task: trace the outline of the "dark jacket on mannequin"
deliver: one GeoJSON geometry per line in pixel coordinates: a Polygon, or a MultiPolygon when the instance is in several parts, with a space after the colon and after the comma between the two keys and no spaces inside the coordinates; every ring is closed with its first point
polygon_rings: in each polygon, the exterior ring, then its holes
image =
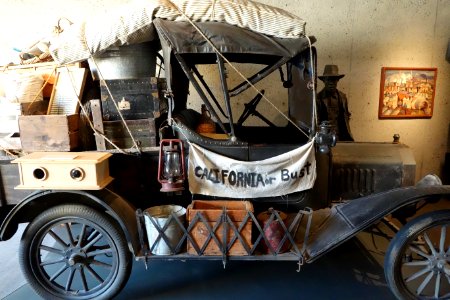
{"type": "Polygon", "coordinates": [[[346,95],[337,89],[333,92],[327,91],[325,88],[318,93],[317,98],[318,113],[319,123],[323,121],[337,119],[337,124],[334,122],[331,124],[337,126],[336,130],[337,136],[338,141],[354,141],[350,128],[349,121],[351,115],[348,109],[347,99],[346,95]],[[330,105],[331,101],[336,101],[338,110],[337,116],[331,116],[333,109],[330,105]]]}

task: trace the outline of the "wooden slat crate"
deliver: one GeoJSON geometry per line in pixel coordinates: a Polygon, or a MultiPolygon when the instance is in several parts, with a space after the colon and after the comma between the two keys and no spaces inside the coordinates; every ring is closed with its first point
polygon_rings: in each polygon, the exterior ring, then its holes
{"type": "Polygon", "coordinates": [[[78,134],[79,124],[79,115],[76,114],[72,115],[39,115],[19,116],[19,127],[22,149],[27,152],[40,151],[71,151],[75,149],[79,146],[79,138],[78,134]]]}
{"type": "MultiPolygon", "coordinates": [[[[214,228],[215,224],[220,221],[225,207],[227,213],[237,230],[249,211],[253,212],[253,207],[250,201],[217,201],[195,200],[188,206],[187,212],[189,225],[193,220],[199,211],[206,219],[210,227],[214,228]]],[[[194,241],[201,250],[203,248],[208,239],[209,231],[205,224],[199,220],[194,225],[190,233],[194,241]]],[[[246,246],[251,250],[252,244],[251,238],[252,228],[252,219],[249,218],[240,232],[246,246]]],[[[241,256],[248,254],[240,240],[237,237],[227,253],[227,255],[241,256]]],[[[214,240],[210,239],[202,255],[222,255],[222,251],[214,240]]],[[[214,232],[220,242],[223,243],[224,224],[220,224],[214,232]]],[[[226,239],[228,246],[235,235],[233,230],[228,223],[226,239]]],[[[189,254],[199,255],[190,241],[187,242],[187,249],[189,254]]]]}

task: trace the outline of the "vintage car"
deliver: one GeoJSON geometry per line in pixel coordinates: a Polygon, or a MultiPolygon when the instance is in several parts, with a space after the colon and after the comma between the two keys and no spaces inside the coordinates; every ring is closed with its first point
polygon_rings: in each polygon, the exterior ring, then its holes
{"type": "MultiPolygon", "coordinates": [[[[446,299],[450,296],[450,250],[447,229],[450,219],[450,209],[435,211],[410,220],[418,203],[443,201],[448,208],[450,186],[442,185],[438,177],[430,174],[414,186],[415,163],[409,148],[401,143],[337,143],[330,123],[317,124],[315,100],[316,74],[315,37],[300,36],[292,39],[277,38],[221,22],[178,22],[157,18],[153,22],[158,35],[153,44],[163,60],[167,87],[157,106],[160,110],[151,117],[156,146],[142,147],[119,112],[118,117],[132,138],[133,147],[126,149],[108,148],[75,152],[42,152],[29,154],[13,161],[3,160],[2,169],[9,175],[1,201],[3,220],[0,230],[0,240],[5,241],[14,235],[20,223],[30,222],[22,236],[19,252],[21,268],[32,288],[45,299],[53,298],[72,299],[111,298],[123,288],[131,271],[132,261],[214,259],[226,264],[230,260],[268,260],[310,263],[369,227],[388,217],[397,220],[402,227],[392,240],[385,259],[386,279],[395,296],[401,299],[431,298],[446,299]],[[287,119],[284,126],[275,125],[257,105],[262,101],[271,102],[255,85],[280,69],[280,89],[287,89],[287,113],[279,111],[287,119]],[[240,77],[241,83],[230,89],[229,74],[236,63],[260,66],[255,75],[240,77]],[[217,97],[200,72],[202,65],[215,65],[218,71],[222,96],[217,97]],[[233,116],[233,98],[249,88],[255,97],[246,101],[240,117],[233,116]],[[189,83],[196,90],[203,102],[203,114],[187,106],[189,83]],[[248,118],[260,118],[265,125],[247,126],[248,118]],[[198,130],[200,124],[210,124],[206,131],[198,130]]],[[[93,127],[97,140],[107,144],[115,141],[93,127]]],[[[90,104],[111,105],[101,100],[92,100],[90,104]]],[[[108,101],[120,101],[112,94],[108,101]]]]}

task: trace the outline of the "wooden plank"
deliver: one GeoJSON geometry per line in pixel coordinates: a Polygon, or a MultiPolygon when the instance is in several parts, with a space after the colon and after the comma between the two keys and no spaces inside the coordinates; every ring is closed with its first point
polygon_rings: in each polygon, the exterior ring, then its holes
{"type": "Polygon", "coordinates": [[[69,132],[74,132],[79,130],[79,127],[80,119],[78,114],[74,114],[70,115],[66,115],[68,127],[69,128],[69,132]]]}
{"type": "MultiPolygon", "coordinates": [[[[35,70],[48,68],[46,69],[50,69],[60,66],[55,62],[43,62],[45,63],[41,63],[22,65],[13,65],[3,66],[3,72],[6,72],[14,70],[23,70],[28,71],[28,69],[33,69],[35,70]]],[[[80,62],[78,63],[69,64],[68,67],[74,67],[78,68],[82,67],[82,63],[80,62]]]]}
{"type": "MultiPolygon", "coordinates": [[[[97,132],[101,134],[104,134],[103,121],[102,116],[101,103],[99,99],[95,99],[90,101],[90,104],[93,122],[94,127],[97,132]]],[[[95,136],[96,146],[97,150],[106,150],[105,139],[101,136],[96,134],[95,136]]]]}
{"type": "Polygon", "coordinates": [[[218,200],[210,201],[198,200],[194,200],[191,205],[188,206],[188,221],[192,220],[197,212],[202,212],[203,216],[209,221],[216,221],[220,216],[225,208],[228,214],[233,221],[240,221],[244,219],[248,211],[253,211],[253,207],[250,201],[232,201],[218,200]]]}

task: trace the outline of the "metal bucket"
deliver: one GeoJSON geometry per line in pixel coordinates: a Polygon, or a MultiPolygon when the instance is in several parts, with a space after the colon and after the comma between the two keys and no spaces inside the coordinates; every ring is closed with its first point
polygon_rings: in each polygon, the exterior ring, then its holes
{"type": "Polygon", "coordinates": [[[183,232],[179,225],[174,218],[177,217],[181,224],[185,224],[186,209],[183,207],[175,205],[164,205],[147,208],[144,212],[145,223],[150,250],[156,242],[156,244],[151,252],[156,255],[166,255],[175,254],[171,249],[175,249],[183,235],[183,232]],[[161,231],[169,220],[170,217],[170,222],[166,229],[162,232],[166,235],[169,245],[168,245],[160,233],[151,220],[152,220],[160,227],[161,231]],[[160,237],[158,241],[156,240],[160,237]]]}

